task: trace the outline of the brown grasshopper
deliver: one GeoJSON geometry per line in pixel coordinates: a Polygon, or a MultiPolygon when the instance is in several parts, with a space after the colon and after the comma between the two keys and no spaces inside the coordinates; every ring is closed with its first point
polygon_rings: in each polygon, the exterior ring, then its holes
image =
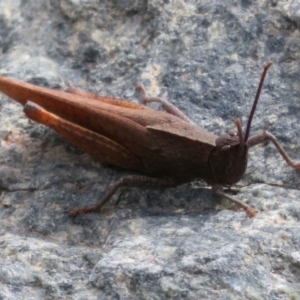
{"type": "Polygon", "coordinates": [[[109,200],[119,187],[127,186],[172,187],[200,179],[204,179],[212,187],[216,194],[226,198],[241,206],[247,213],[249,217],[255,216],[256,212],[250,206],[223,192],[223,186],[230,186],[238,182],[245,172],[247,165],[247,156],[249,148],[266,141],[271,141],[288,164],[295,169],[300,169],[300,162],[293,162],[273,135],[266,131],[249,138],[251,124],[264,80],[268,69],[272,63],[268,63],[264,69],[244,134],[240,119],[236,120],[237,133],[223,134],[219,137],[196,125],[176,107],[166,100],[148,97],[142,85],[137,86],[145,103],[154,102],[160,102],[166,112],[154,110],[146,106],[123,100],[95,95],[75,89],[64,92],[37,86],[6,77],[0,77],[0,90],[7,95],[23,105],[25,114],[31,119],[35,121],[51,127],[77,147],[101,161],[120,167],[137,171],[147,175],[132,175],[121,179],[114,184],[99,203],[90,207],[77,208],[71,211],[71,215],[99,211],[109,200]]]}

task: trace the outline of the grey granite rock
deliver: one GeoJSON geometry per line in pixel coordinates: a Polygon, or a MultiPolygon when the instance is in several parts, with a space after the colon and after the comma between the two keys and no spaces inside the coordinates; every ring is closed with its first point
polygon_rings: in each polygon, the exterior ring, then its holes
{"type": "MultiPolygon", "coordinates": [[[[271,144],[251,148],[248,171],[238,186],[237,197],[259,210],[256,218],[249,220],[243,212],[212,194],[210,190],[196,184],[164,190],[128,189],[118,193],[101,213],[71,218],[66,213],[75,206],[95,203],[103,194],[108,185],[129,172],[103,165],[75,148],[51,130],[26,119],[20,105],[1,94],[0,99],[0,227],[0,299],[300,299],[300,193],[299,188],[300,174],[288,167],[271,144]]],[[[119,0],[107,1],[39,0],[15,1],[0,0],[0,74],[52,88],[63,89],[70,84],[99,94],[138,100],[134,87],[137,82],[143,82],[150,94],[168,97],[196,123],[216,134],[234,129],[234,120],[240,116],[245,125],[264,64],[270,60],[274,62],[268,74],[253,124],[252,133],[267,129],[278,138],[291,157],[300,159],[300,3],[295,0],[250,1],[246,0],[176,1],[148,0],[125,1],[119,0]]]]}

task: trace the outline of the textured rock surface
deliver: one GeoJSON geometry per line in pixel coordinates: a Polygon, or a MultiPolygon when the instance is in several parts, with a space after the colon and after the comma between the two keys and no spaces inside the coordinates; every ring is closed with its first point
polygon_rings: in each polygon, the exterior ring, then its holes
{"type": "MultiPolygon", "coordinates": [[[[129,172],[105,167],[73,147],[51,130],[28,120],[23,114],[21,106],[1,94],[0,99],[0,186],[2,207],[0,213],[0,299],[299,299],[300,261],[300,194],[299,187],[300,175],[286,165],[272,145],[262,145],[252,149],[248,170],[240,184],[239,198],[256,208],[260,213],[252,220],[211,194],[209,189],[187,186],[164,190],[128,189],[117,195],[102,213],[70,218],[67,212],[75,206],[95,203],[103,194],[107,185],[129,172]],[[120,198],[120,204],[113,205],[120,198]]],[[[98,94],[137,99],[133,86],[142,81],[151,95],[165,95],[199,125],[217,134],[234,128],[234,119],[241,117],[245,125],[264,64],[272,59],[274,63],[268,75],[254,121],[252,133],[265,128],[273,133],[292,157],[300,159],[300,6],[298,1],[233,1],[164,1],[160,0],[136,1],[105,1],[39,0],[17,1],[0,0],[0,74],[10,76],[41,85],[64,89],[69,83],[98,94]]]]}

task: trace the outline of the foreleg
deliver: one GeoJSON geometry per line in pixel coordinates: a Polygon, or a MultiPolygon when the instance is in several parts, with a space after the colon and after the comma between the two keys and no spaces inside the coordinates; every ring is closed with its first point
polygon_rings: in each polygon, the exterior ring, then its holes
{"type": "Polygon", "coordinates": [[[249,148],[259,144],[267,141],[271,141],[275,146],[277,150],[289,165],[293,168],[299,170],[300,168],[300,162],[294,161],[293,161],[279,143],[275,136],[274,136],[270,133],[268,131],[264,131],[263,133],[256,135],[248,139],[247,144],[249,148]]]}
{"type": "Polygon", "coordinates": [[[251,207],[245,203],[239,200],[234,197],[227,194],[223,191],[223,187],[218,185],[216,185],[212,187],[214,192],[218,195],[223,197],[233,202],[239,206],[243,208],[249,217],[250,218],[254,217],[256,215],[256,211],[251,207]]]}

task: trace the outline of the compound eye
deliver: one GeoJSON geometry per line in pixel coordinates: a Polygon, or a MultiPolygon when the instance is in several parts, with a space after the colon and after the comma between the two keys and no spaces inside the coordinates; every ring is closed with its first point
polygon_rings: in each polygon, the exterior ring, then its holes
{"type": "Polygon", "coordinates": [[[229,136],[233,137],[237,136],[237,132],[233,131],[232,131],[228,132],[228,134],[229,136]]]}
{"type": "Polygon", "coordinates": [[[215,143],[216,141],[216,146],[221,147],[224,145],[226,145],[229,138],[230,138],[229,134],[225,133],[222,133],[219,137],[218,136],[216,140],[215,143]]]}
{"type": "Polygon", "coordinates": [[[222,147],[221,147],[220,151],[223,151],[221,152],[226,151],[227,151],[232,147],[230,145],[226,145],[222,147]]]}

